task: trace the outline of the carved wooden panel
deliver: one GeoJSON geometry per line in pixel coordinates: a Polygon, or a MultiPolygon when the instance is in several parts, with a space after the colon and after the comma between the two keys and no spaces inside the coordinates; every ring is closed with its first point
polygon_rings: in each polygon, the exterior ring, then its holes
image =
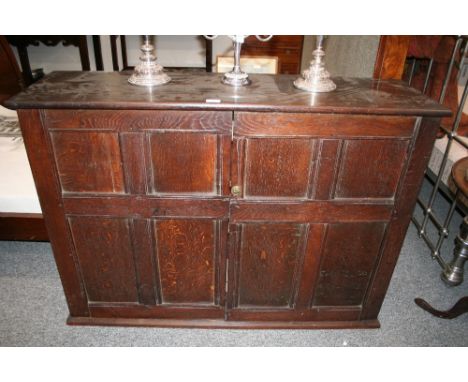
{"type": "Polygon", "coordinates": [[[169,220],[158,220],[153,223],[159,269],[162,303],[197,303],[214,304],[216,295],[219,261],[219,254],[217,250],[216,223],[209,219],[173,219],[169,220]]]}
{"type": "Polygon", "coordinates": [[[87,295],[90,301],[105,302],[138,302],[137,286],[130,231],[127,219],[99,217],[72,217],[68,219],[79,264],[84,281],[87,295]]]}
{"type": "Polygon", "coordinates": [[[327,234],[323,249],[319,277],[313,302],[315,306],[327,306],[358,305],[362,303],[380,248],[387,223],[379,222],[368,222],[366,223],[338,223],[329,225],[327,234]]]}
{"type": "Polygon", "coordinates": [[[335,193],[335,198],[392,198],[395,194],[402,170],[406,160],[409,141],[405,140],[371,139],[373,140],[349,140],[344,142],[340,168],[335,193]]]}
{"type": "Polygon", "coordinates": [[[118,134],[110,132],[77,131],[58,131],[50,133],[59,177],[63,192],[98,193],[125,193],[124,178],[122,168],[118,134]]]}
{"type": "Polygon", "coordinates": [[[238,256],[238,279],[237,302],[239,306],[288,307],[291,303],[294,291],[294,276],[301,254],[301,241],[303,234],[304,226],[300,224],[277,223],[277,224],[241,224],[238,256]]]}
{"type": "Polygon", "coordinates": [[[176,193],[189,194],[193,193],[213,195],[217,194],[219,181],[217,177],[218,141],[217,135],[203,133],[157,132],[148,134],[151,167],[152,189],[153,193],[176,193]]]}
{"type": "Polygon", "coordinates": [[[249,139],[246,141],[245,154],[245,186],[244,197],[306,197],[308,190],[309,178],[315,146],[315,140],[305,139],[295,139],[264,138],[260,139],[249,139]]]}

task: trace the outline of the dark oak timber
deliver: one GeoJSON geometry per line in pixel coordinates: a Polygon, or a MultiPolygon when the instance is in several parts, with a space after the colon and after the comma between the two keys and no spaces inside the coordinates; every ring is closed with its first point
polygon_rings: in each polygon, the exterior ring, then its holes
{"type": "Polygon", "coordinates": [[[175,71],[171,73],[172,82],[152,89],[128,85],[128,79],[131,72],[71,72],[54,72],[4,104],[10,108],[70,109],[163,110],[191,110],[264,111],[293,113],[298,112],[360,114],[446,116],[450,114],[449,110],[423,95],[417,90],[409,87],[402,81],[391,80],[385,81],[357,78],[333,78],[337,85],[337,90],[331,93],[311,94],[296,89],[292,83],[297,75],[281,75],[251,74],[252,84],[248,87],[234,88],[221,83],[222,74],[181,72],[175,71]],[[220,100],[213,103],[208,100],[220,100]]]}
{"type": "Polygon", "coordinates": [[[128,73],[55,72],[6,103],[19,110],[20,122],[51,242],[70,310],[70,325],[99,325],[231,328],[379,328],[377,318],[407,229],[440,118],[449,114],[448,110],[399,82],[336,78],[336,92],[311,95],[292,88],[292,76],[253,75],[251,87],[236,89],[221,84],[218,73],[190,73],[172,72],[173,82],[150,90],[127,84],[128,73]]]}
{"type": "Polygon", "coordinates": [[[373,78],[378,79],[386,80],[390,79],[401,79],[404,71],[407,53],[410,41],[410,36],[398,35],[384,35],[380,37],[380,41],[374,68],[373,78]]]}
{"type": "Polygon", "coordinates": [[[0,240],[29,241],[49,241],[46,228],[42,214],[36,213],[0,213],[0,240]]]}

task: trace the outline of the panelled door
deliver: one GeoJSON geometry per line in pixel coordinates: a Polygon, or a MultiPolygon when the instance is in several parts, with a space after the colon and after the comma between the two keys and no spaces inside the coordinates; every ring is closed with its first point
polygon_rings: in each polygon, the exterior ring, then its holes
{"type": "Polygon", "coordinates": [[[372,277],[372,270],[378,260],[387,225],[390,220],[401,177],[405,170],[405,163],[415,122],[414,118],[392,117],[354,116],[235,112],[235,123],[231,175],[233,197],[231,204],[229,232],[228,320],[358,320],[372,277]]]}
{"type": "Polygon", "coordinates": [[[230,157],[232,112],[137,111],[83,110],[73,111],[47,110],[43,115],[63,197],[63,204],[73,246],[73,253],[88,300],[90,315],[96,317],[187,318],[223,318],[225,301],[226,249],[228,232],[230,157]]]}
{"type": "Polygon", "coordinates": [[[359,317],[392,213],[414,126],[415,118],[236,112],[232,131],[232,112],[176,111],[47,110],[42,114],[62,196],[64,212],[69,229],[71,251],[87,297],[90,316],[98,317],[185,318],[212,318],[236,320],[355,320],[359,317]]]}

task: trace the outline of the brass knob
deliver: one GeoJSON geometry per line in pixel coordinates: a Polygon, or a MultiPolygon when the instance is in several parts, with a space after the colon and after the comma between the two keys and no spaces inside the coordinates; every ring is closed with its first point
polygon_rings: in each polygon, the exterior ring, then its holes
{"type": "Polygon", "coordinates": [[[241,187],[237,185],[236,185],[231,188],[231,192],[233,196],[240,196],[241,194],[241,187]]]}

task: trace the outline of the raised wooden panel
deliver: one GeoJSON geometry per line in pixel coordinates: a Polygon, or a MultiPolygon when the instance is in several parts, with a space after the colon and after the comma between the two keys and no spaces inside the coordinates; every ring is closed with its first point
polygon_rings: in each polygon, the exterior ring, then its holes
{"type": "Polygon", "coordinates": [[[300,257],[301,239],[304,234],[304,226],[299,224],[280,224],[242,224],[240,238],[238,258],[238,281],[237,302],[239,306],[289,307],[293,298],[294,286],[294,274],[300,257]]]}
{"type": "Polygon", "coordinates": [[[216,223],[209,219],[174,219],[170,220],[156,220],[153,224],[160,278],[162,303],[195,303],[214,304],[215,300],[217,269],[219,258],[217,251],[216,234],[216,223]]]}
{"type": "Polygon", "coordinates": [[[308,191],[310,174],[314,149],[314,140],[306,139],[279,139],[264,138],[260,139],[248,139],[246,143],[245,154],[245,174],[244,197],[306,197],[308,191]]]}
{"type": "Polygon", "coordinates": [[[69,223],[75,248],[89,301],[104,302],[138,302],[137,285],[129,225],[127,219],[96,217],[69,217],[69,223]]]}
{"type": "Polygon", "coordinates": [[[368,223],[338,223],[329,225],[327,234],[323,249],[319,276],[313,301],[313,306],[347,306],[358,305],[362,303],[379,251],[387,223],[370,222],[368,223]]]}
{"type": "Polygon", "coordinates": [[[174,193],[191,194],[195,193],[213,195],[217,193],[218,180],[217,176],[218,138],[216,134],[194,133],[186,133],[160,132],[148,134],[151,162],[152,192],[157,193],[174,193]]]}
{"type": "Polygon", "coordinates": [[[92,193],[124,193],[125,189],[119,144],[118,134],[110,132],[72,131],[51,132],[51,139],[61,185],[63,192],[92,193]]]}
{"type": "Polygon", "coordinates": [[[338,176],[335,194],[335,198],[390,198],[394,197],[404,164],[406,160],[409,141],[405,140],[371,139],[373,140],[353,140],[345,141],[342,154],[341,165],[338,176]]]}

